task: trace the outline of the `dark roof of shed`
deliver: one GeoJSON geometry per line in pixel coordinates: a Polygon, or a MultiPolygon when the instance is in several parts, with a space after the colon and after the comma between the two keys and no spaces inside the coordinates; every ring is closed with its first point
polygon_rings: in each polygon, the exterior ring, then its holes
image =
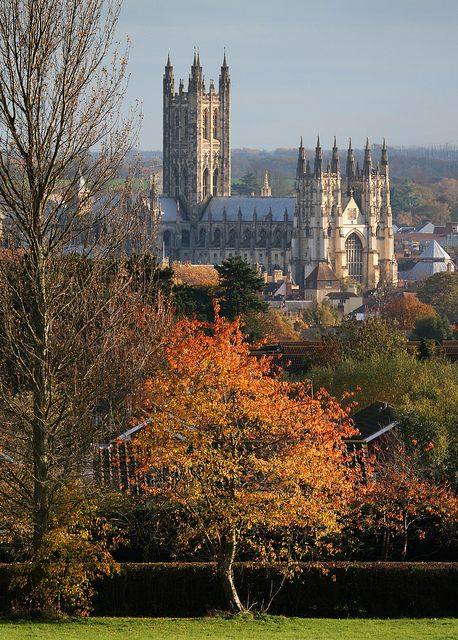
{"type": "Polygon", "coordinates": [[[397,423],[396,416],[394,408],[390,405],[384,402],[376,401],[367,407],[355,413],[352,417],[356,428],[359,430],[360,434],[351,438],[349,442],[357,442],[363,441],[367,442],[383,432],[392,429],[397,423]]]}

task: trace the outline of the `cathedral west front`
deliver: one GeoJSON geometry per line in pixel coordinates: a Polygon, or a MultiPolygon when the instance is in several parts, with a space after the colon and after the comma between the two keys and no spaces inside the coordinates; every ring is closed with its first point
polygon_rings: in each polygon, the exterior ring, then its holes
{"type": "Polygon", "coordinates": [[[151,207],[159,218],[158,251],[169,259],[200,264],[219,264],[226,258],[237,255],[270,274],[279,269],[302,288],[309,273],[324,262],[339,279],[348,278],[367,288],[375,287],[379,282],[396,283],[397,278],[390,198],[389,169],[387,149],[384,142],[379,162],[373,163],[370,145],[367,141],[362,169],[356,164],[350,141],[343,170],[335,139],[330,161],[324,166],[322,147],[318,138],[313,164],[307,158],[301,141],[298,154],[295,197],[272,197],[266,174],[260,196],[231,196],[230,97],[230,75],[225,54],[217,86],[212,80],[205,86],[199,54],[195,53],[186,91],[181,79],[176,90],[173,68],[168,57],[163,80],[163,194],[159,197],[152,185],[151,207]]]}

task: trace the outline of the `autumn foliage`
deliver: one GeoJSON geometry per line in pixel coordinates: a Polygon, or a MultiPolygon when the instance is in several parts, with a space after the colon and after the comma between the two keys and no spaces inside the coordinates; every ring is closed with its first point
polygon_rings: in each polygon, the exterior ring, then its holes
{"type": "Polygon", "coordinates": [[[180,523],[180,539],[194,549],[205,548],[218,563],[218,570],[229,605],[235,611],[243,608],[233,581],[232,565],[239,549],[250,549],[251,557],[275,560],[299,559],[322,545],[329,547],[330,535],[340,532],[343,515],[352,496],[357,472],[349,462],[343,439],[354,433],[346,413],[334,399],[324,394],[312,399],[305,384],[283,382],[269,358],[252,358],[237,321],[231,322],[219,316],[219,308],[215,308],[215,323],[181,320],[171,334],[166,351],[167,366],[164,371],[146,383],[143,390],[143,407],[150,421],[141,432],[136,444],[136,456],[146,480],[144,489],[177,505],[187,515],[180,523]]]}
{"type": "Polygon", "coordinates": [[[405,294],[394,299],[383,308],[383,316],[388,319],[396,320],[400,329],[408,330],[412,330],[419,319],[436,315],[434,308],[430,305],[420,301],[414,294],[405,294]]]}
{"type": "Polygon", "coordinates": [[[423,451],[417,449],[417,440],[412,440],[412,452],[408,452],[403,442],[393,436],[387,449],[378,452],[373,476],[359,495],[363,505],[362,512],[358,525],[361,529],[379,539],[381,547],[381,560],[388,560],[393,553],[403,560],[406,560],[409,544],[414,540],[422,540],[439,535],[441,530],[453,528],[456,532],[458,525],[458,498],[448,485],[429,478],[421,467],[419,458],[435,447],[433,442],[428,443],[423,451]]]}

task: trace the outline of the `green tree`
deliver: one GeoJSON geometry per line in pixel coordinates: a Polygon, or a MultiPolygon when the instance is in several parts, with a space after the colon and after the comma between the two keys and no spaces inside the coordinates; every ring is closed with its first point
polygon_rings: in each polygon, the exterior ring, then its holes
{"type": "Polygon", "coordinates": [[[255,174],[251,172],[246,172],[242,177],[238,183],[233,183],[233,190],[235,194],[244,195],[248,196],[252,194],[259,195],[260,186],[257,178],[255,174]]]}
{"type": "Polygon", "coordinates": [[[436,315],[419,318],[416,322],[414,332],[417,337],[430,340],[434,340],[438,342],[452,338],[452,330],[450,324],[446,318],[436,315]]]}
{"type": "Polygon", "coordinates": [[[441,358],[422,360],[404,350],[387,354],[382,351],[374,353],[362,360],[348,359],[340,362],[336,360],[324,366],[313,366],[306,375],[312,379],[314,390],[323,387],[338,398],[344,396],[348,391],[352,392],[351,399],[357,403],[356,410],[363,408],[376,401],[386,402],[394,406],[400,423],[400,431],[408,447],[414,439],[422,450],[429,448],[422,462],[439,480],[446,480],[456,488],[458,481],[458,364],[452,364],[441,358]]]}
{"type": "Polygon", "coordinates": [[[418,284],[417,296],[423,302],[431,305],[440,315],[445,316],[452,322],[458,319],[458,273],[452,272],[437,273],[418,284]]]}
{"type": "Polygon", "coordinates": [[[376,354],[394,355],[407,348],[407,342],[405,336],[394,323],[388,320],[374,317],[362,322],[353,319],[345,320],[341,325],[336,335],[329,337],[326,342],[334,362],[336,357],[342,360],[351,359],[358,361],[363,361],[376,354]]]}
{"type": "Polygon", "coordinates": [[[204,286],[181,284],[174,286],[174,302],[177,315],[180,317],[184,316],[190,318],[195,317],[200,320],[212,321],[214,317],[212,300],[214,296],[214,292],[212,288],[204,286]]]}
{"type": "Polygon", "coordinates": [[[219,276],[219,283],[216,290],[216,296],[220,301],[222,313],[228,318],[233,319],[237,316],[243,315],[258,311],[266,311],[268,307],[267,303],[261,298],[261,294],[265,285],[263,278],[245,261],[240,256],[235,256],[224,260],[222,264],[215,266],[219,276]]]}
{"type": "Polygon", "coordinates": [[[315,327],[330,327],[339,325],[341,319],[335,308],[326,300],[320,304],[314,303],[311,308],[304,311],[303,319],[306,324],[315,327]]]}

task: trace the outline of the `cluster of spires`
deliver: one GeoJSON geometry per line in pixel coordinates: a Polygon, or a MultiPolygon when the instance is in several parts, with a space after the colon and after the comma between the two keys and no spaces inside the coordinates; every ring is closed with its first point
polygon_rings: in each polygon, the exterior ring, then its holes
{"type": "MultiPolygon", "coordinates": [[[[347,153],[346,173],[347,179],[362,177],[368,177],[373,174],[371,147],[368,137],[366,141],[363,168],[360,172],[359,163],[356,163],[352,147],[351,137],[347,153]]],[[[314,169],[312,175],[310,161],[306,159],[302,136],[300,142],[298,159],[297,164],[297,177],[306,176],[312,176],[319,177],[323,172],[323,155],[319,137],[318,135],[315,151],[314,169]]],[[[331,159],[326,168],[326,173],[340,173],[340,160],[339,151],[336,142],[336,137],[334,137],[331,159]]],[[[381,155],[381,162],[376,164],[375,173],[388,176],[388,156],[386,142],[384,138],[381,155]]]]}
{"type": "MultiPolygon", "coordinates": [[[[205,91],[203,71],[200,61],[200,53],[198,48],[194,47],[194,56],[188,83],[188,91],[193,89],[200,88],[205,91]]],[[[164,82],[173,88],[174,84],[173,67],[170,58],[170,52],[169,50],[165,67],[164,82]]],[[[223,63],[221,67],[220,84],[229,79],[229,69],[226,56],[226,50],[224,49],[223,63]]],[[[184,93],[184,83],[182,79],[179,80],[179,93],[184,93]]],[[[214,88],[213,80],[210,80],[210,89],[214,88]]]]}

